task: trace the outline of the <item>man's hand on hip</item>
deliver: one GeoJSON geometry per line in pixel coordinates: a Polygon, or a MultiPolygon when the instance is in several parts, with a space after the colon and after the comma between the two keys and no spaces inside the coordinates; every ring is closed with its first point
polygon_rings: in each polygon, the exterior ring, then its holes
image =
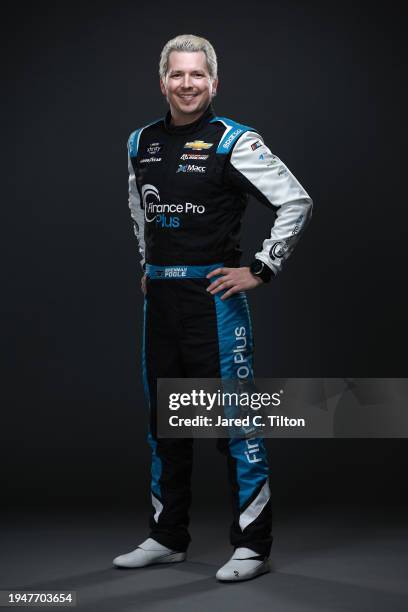
{"type": "Polygon", "coordinates": [[[241,291],[243,291],[256,288],[263,283],[262,279],[254,276],[250,271],[249,267],[231,268],[222,267],[214,270],[207,275],[208,280],[209,279],[216,276],[221,276],[210,284],[207,289],[212,295],[214,295],[221,291],[226,290],[220,299],[224,300],[241,291]]]}

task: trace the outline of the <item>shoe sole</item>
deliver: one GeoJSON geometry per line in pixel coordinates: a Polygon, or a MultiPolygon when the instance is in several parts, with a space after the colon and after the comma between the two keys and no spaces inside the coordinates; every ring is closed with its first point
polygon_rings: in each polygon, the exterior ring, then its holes
{"type": "Polygon", "coordinates": [[[176,553],[174,553],[156,561],[156,562],[153,563],[170,563],[181,562],[185,560],[186,558],[186,553],[180,552],[176,553]]]}
{"type": "Polygon", "coordinates": [[[231,579],[217,578],[218,582],[226,582],[230,583],[239,582],[250,580],[259,576],[266,573],[270,572],[271,570],[270,560],[268,560],[258,567],[255,572],[250,575],[246,577],[232,578],[231,579]]]}

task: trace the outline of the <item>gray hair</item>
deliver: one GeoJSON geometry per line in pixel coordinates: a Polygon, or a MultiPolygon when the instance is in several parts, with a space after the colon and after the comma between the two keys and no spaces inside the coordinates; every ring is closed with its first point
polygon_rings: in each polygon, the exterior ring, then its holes
{"type": "Polygon", "coordinates": [[[185,34],[177,36],[166,43],[161,53],[159,67],[159,74],[161,79],[164,80],[168,71],[168,64],[169,56],[172,51],[195,52],[203,51],[206,57],[208,69],[211,80],[217,79],[217,57],[214,49],[210,42],[206,39],[198,36],[185,34]]]}

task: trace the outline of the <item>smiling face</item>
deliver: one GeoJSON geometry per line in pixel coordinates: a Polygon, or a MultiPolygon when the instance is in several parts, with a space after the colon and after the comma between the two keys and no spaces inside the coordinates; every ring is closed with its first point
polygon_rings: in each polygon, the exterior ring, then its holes
{"type": "Polygon", "coordinates": [[[194,122],[206,109],[216,91],[218,80],[212,80],[209,73],[205,53],[201,51],[195,52],[172,51],[169,56],[167,73],[165,79],[160,81],[161,91],[166,97],[170,107],[173,122],[176,126],[194,122]]]}

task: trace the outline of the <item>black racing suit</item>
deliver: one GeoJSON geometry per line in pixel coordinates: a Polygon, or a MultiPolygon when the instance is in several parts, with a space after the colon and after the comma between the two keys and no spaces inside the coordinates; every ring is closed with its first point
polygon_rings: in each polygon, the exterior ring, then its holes
{"type": "MultiPolygon", "coordinates": [[[[147,280],[142,359],[145,390],[150,410],[149,442],[152,450],[151,492],[152,498],[151,537],[172,549],[185,551],[190,540],[188,532],[192,459],[192,439],[158,438],[156,426],[156,378],[249,378],[253,376],[252,365],[253,339],[247,300],[244,291],[222,301],[219,293],[213,296],[205,290],[212,281],[205,278],[209,271],[221,266],[238,267],[240,263],[239,235],[248,193],[253,195],[277,213],[271,233],[255,257],[263,261],[277,275],[310,217],[312,200],[283,163],[271,153],[256,130],[223,117],[215,117],[211,104],[202,116],[192,124],[172,127],[170,114],[132,133],[128,141],[129,164],[129,203],[147,280]]],[[[233,503],[233,523],[231,527],[231,543],[235,548],[245,546],[264,556],[269,554],[271,543],[271,509],[267,453],[262,439],[218,438],[217,447],[226,456],[233,503]]]]}

